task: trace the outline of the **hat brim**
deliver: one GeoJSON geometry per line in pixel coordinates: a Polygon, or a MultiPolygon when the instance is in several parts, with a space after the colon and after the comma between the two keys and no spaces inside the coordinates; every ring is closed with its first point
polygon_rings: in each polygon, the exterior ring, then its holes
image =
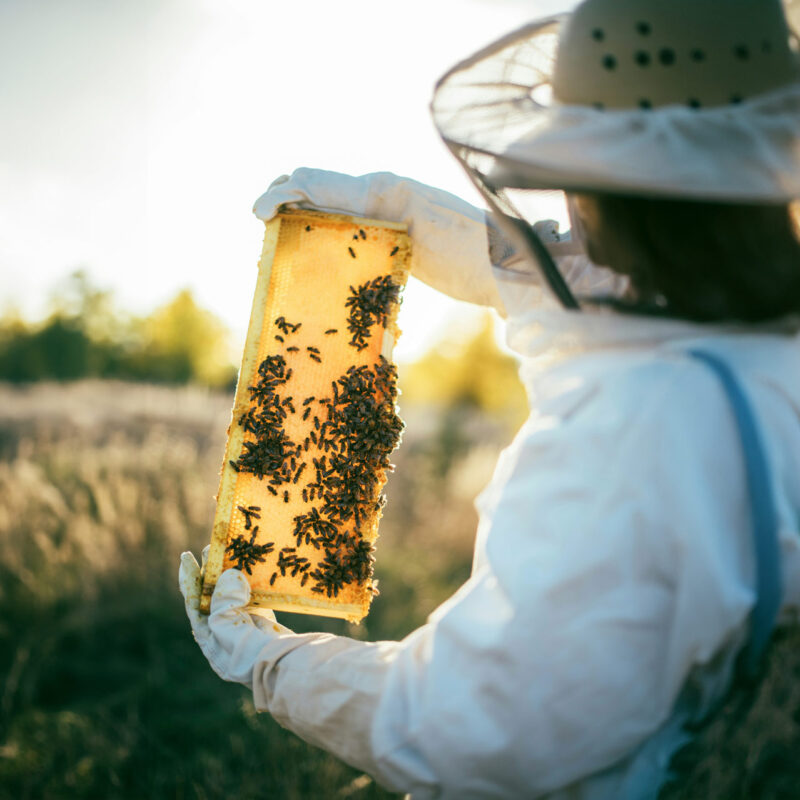
{"type": "Polygon", "coordinates": [[[587,106],[569,106],[548,99],[559,29],[565,15],[529,23],[457,65],[438,81],[431,106],[434,122],[451,150],[492,188],[557,189],[574,192],[606,192],[724,202],[781,203],[800,197],[800,80],[733,106],[694,109],[676,105],[647,110],[600,110],[587,106]]]}

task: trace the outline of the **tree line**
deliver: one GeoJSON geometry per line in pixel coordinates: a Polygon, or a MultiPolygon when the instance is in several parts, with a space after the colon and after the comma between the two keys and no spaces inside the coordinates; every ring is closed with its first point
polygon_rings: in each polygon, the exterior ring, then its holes
{"type": "MultiPolygon", "coordinates": [[[[181,290],[173,299],[144,317],[135,317],[116,309],[110,292],[96,288],[83,270],[70,275],[53,295],[51,314],[38,323],[31,323],[10,312],[0,318],[0,381],[26,383],[47,380],[65,381],[86,378],[99,378],[179,384],[197,383],[216,388],[232,389],[236,382],[238,355],[231,352],[229,330],[215,315],[199,306],[189,290],[181,290]]],[[[527,414],[527,399],[517,374],[517,360],[498,347],[491,316],[487,314],[475,331],[455,329],[414,362],[400,365],[401,404],[427,406],[452,410],[454,426],[460,413],[474,408],[518,426],[527,414]]]]}
{"type": "Polygon", "coordinates": [[[90,377],[170,383],[199,383],[214,387],[230,387],[235,383],[236,367],[231,363],[228,330],[216,316],[199,306],[189,290],[182,290],[169,302],[142,318],[116,311],[111,293],[94,287],[85,272],[79,271],[69,276],[54,297],[50,314],[41,322],[31,323],[12,313],[6,313],[0,320],[0,380],[23,383],[45,380],[70,380],[90,377]]]}

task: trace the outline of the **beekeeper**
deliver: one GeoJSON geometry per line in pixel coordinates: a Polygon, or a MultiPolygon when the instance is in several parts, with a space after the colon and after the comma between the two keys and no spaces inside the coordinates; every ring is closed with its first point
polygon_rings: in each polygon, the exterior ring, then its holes
{"type": "Polygon", "coordinates": [[[441,134],[486,199],[491,216],[441,191],[386,173],[354,177],[303,168],[273,183],[254,211],[266,221],[285,203],[407,223],[413,239],[413,275],[456,298],[493,306],[507,318],[508,342],[520,356],[532,411],[477,502],[480,514],[472,576],[424,625],[400,642],[364,642],[320,633],[297,635],[278,623],[248,612],[249,584],[235,569],[220,576],[208,618],[198,612],[200,568],[189,553],[182,557],[180,580],[195,637],[217,674],[252,688],[255,706],[298,735],[368,773],[386,787],[422,798],[654,798],[667,778],[671,756],[688,739],[687,725],[706,716],[730,685],[738,663],[754,669],[774,624],[782,624],[800,604],[800,245],[789,203],[800,194],[800,88],[797,49],[779,0],[587,0],[569,16],[532,23],[458,65],[438,83],[432,110],[441,134]],[[548,190],[566,190],[572,217],[571,236],[526,214],[548,190]]]}

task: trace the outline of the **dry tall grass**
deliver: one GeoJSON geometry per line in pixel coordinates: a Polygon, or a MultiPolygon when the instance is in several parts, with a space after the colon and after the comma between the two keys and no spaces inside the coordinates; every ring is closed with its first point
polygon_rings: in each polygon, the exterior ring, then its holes
{"type": "MultiPolygon", "coordinates": [[[[175,389],[117,383],[85,382],[24,388],[0,387],[0,798],[236,798],[390,797],[355,771],[280,729],[270,718],[255,714],[246,689],[218,681],[192,641],[176,584],[178,554],[185,548],[198,552],[208,540],[231,397],[194,388],[175,389]]],[[[321,629],[371,639],[398,638],[409,632],[468,576],[475,522],[472,500],[487,478],[507,433],[470,412],[426,413],[408,409],[408,433],[394,460],[398,466],[387,487],[388,501],[379,542],[377,572],[382,592],[362,626],[286,614],[284,620],[298,631],[321,629]]]]}

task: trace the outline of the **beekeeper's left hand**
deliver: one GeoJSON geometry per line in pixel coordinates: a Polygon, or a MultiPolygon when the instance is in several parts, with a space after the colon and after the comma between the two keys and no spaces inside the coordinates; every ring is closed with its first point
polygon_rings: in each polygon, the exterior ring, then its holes
{"type": "MultiPolygon", "coordinates": [[[[252,689],[252,672],[264,647],[281,635],[290,634],[290,630],[277,622],[272,612],[264,609],[248,608],[250,597],[250,586],[240,570],[228,569],[220,576],[211,599],[210,615],[206,616],[199,611],[202,569],[191,552],[185,552],[181,556],[179,582],[194,636],[212,668],[223,680],[242,683],[252,689]]],[[[208,547],[203,551],[203,567],[206,563],[208,547]]]]}

